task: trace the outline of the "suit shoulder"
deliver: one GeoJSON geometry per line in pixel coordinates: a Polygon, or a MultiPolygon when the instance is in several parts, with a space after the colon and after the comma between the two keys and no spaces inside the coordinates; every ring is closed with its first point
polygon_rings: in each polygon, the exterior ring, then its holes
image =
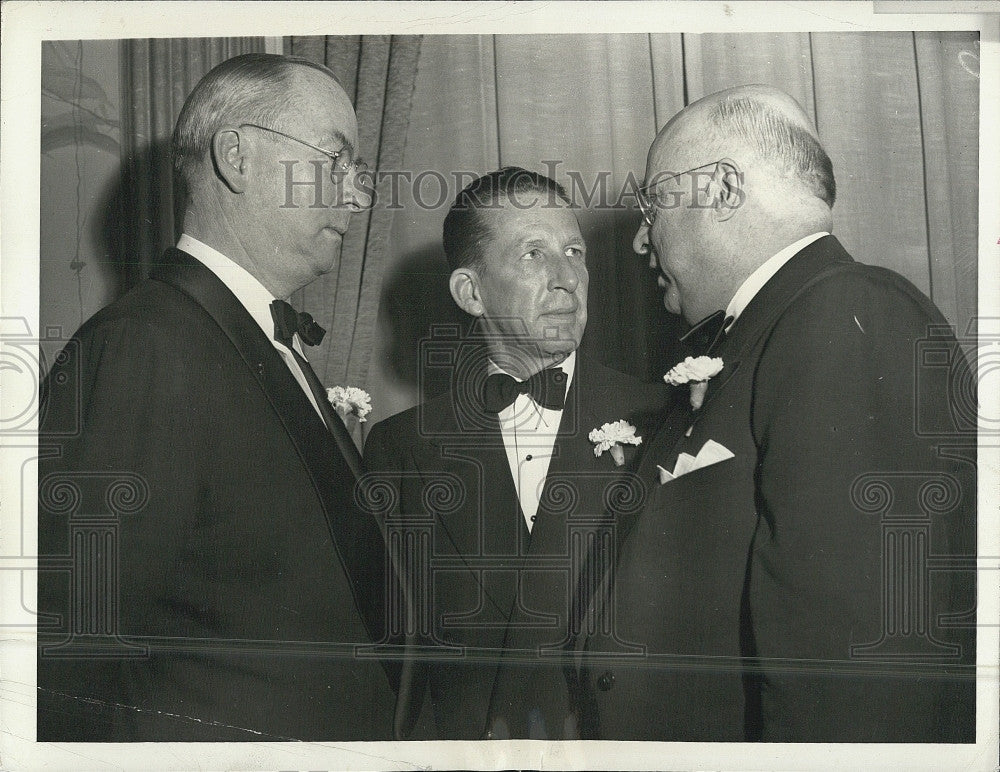
{"type": "Polygon", "coordinates": [[[846,262],[833,265],[801,288],[778,314],[765,333],[755,371],[757,380],[768,391],[789,387],[792,382],[822,384],[830,390],[830,398],[833,402],[863,404],[861,393],[868,395],[894,384],[891,389],[901,398],[913,389],[912,383],[916,373],[915,359],[921,341],[933,337],[939,341],[951,339],[945,319],[931,301],[911,283],[896,272],[877,266],[846,262]],[[856,393],[852,400],[846,397],[852,390],[856,393]]]}
{"type": "Polygon", "coordinates": [[[790,308],[821,316],[845,317],[864,326],[859,314],[862,314],[875,324],[889,324],[894,328],[916,327],[925,332],[928,325],[940,326],[948,324],[940,311],[928,297],[909,280],[888,268],[856,262],[837,264],[802,291],[790,308]]]}
{"type": "Polygon", "coordinates": [[[634,377],[611,368],[589,357],[580,357],[580,377],[586,393],[592,394],[598,399],[608,399],[627,407],[634,407],[645,411],[658,409],[667,404],[670,392],[664,381],[644,382],[634,377]]]}
{"type": "Polygon", "coordinates": [[[434,433],[443,415],[448,415],[452,409],[452,396],[446,393],[394,414],[378,422],[369,430],[364,447],[364,456],[371,470],[394,469],[399,468],[400,460],[413,454],[419,455],[428,435],[434,433]]]}
{"type": "Polygon", "coordinates": [[[190,335],[190,330],[200,308],[196,303],[182,293],[160,281],[147,279],[115,301],[101,309],[87,320],[72,337],[86,343],[125,330],[131,335],[147,337],[152,341],[160,340],[173,334],[190,335]]]}
{"type": "Polygon", "coordinates": [[[373,425],[369,432],[369,438],[375,437],[379,438],[405,434],[416,425],[419,406],[414,406],[383,419],[373,425]]]}
{"type": "Polygon", "coordinates": [[[451,409],[452,400],[451,395],[446,393],[432,398],[422,403],[403,410],[381,420],[370,429],[365,448],[395,444],[413,444],[419,441],[421,424],[429,421],[451,409]]]}

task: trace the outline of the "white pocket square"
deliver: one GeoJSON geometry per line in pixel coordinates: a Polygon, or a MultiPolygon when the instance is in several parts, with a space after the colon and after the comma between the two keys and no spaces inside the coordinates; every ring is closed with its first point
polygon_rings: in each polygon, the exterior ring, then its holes
{"type": "Polygon", "coordinates": [[[661,484],[665,483],[690,472],[735,457],[733,453],[721,444],[709,438],[695,456],[683,452],[679,454],[673,472],[669,472],[661,466],[657,465],[661,484]]]}

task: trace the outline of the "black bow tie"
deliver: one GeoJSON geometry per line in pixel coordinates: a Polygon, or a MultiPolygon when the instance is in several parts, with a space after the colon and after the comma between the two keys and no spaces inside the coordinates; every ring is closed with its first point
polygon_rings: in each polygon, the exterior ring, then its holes
{"type": "Polygon", "coordinates": [[[734,317],[726,316],[725,312],[720,310],[706,317],[690,328],[688,332],[681,336],[680,340],[689,346],[696,355],[709,355],[718,345],[725,335],[728,327],[732,324],[734,317]]]}
{"type": "Polygon", "coordinates": [[[283,300],[275,300],[269,305],[274,323],[274,339],[291,349],[293,336],[297,332],[304,345],[315,346],[321,342],[326,332],[324,328],[314,321],[311,315],[305,312],[297,312],[293,307],[283,300]]]}
{"type": "Polygon", "coordinates": [[[521,383],[505,373],[496,373],[487,377],[483,393],[485,410],[496,414],[514,403],[519,394],[528,394],[540,406],[554,410],[562,410],[564,406],[567,376],[559,367],[542,370],[521,383]]]}

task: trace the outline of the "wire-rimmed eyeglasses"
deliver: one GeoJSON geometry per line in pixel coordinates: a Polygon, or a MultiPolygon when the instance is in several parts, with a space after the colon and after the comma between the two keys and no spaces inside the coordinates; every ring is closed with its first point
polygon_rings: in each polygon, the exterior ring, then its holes
{"type": "Polygon", "coordinates": [[[331,171],[331,179],[336,185],[352,173],[356,180],[358,176],[366,174],[368,170],[368,164],[361,160],[340,160],[346,154],[346,148],[339,151],[330,151],[317,146],[286,133],[269,127],[252,123],[242,123],[239,128],[247,126],[263,130],[296,142],[312,149],[330,158],[332,162],[331,171]]]}
{"type": "Polygon", "coordinates": [[[716,165],[720,161],[714,161],[679,173],[654,175],[653,180],[643,186],[635,188],[636,197],[645,225],[651,228],[655,220],[656,212],[660,208],[657,197],[653,189],[658,185],[668,180],[675,178],[716,165]]]}

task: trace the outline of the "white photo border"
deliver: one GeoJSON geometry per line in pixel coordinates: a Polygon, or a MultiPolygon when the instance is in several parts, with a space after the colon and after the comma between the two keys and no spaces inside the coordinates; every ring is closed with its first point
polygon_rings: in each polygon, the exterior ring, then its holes
{"type": "MultiPolygon", "coordinates": [[[[0,171],[0,318],[26,320],[28,328],[38,335],[41,42],[45,40],[112,39],[156,37],[353,34],[482,34],[550,32],[697,32],[977,30],[980,34],[979,335],[1000,333],[1000,191],[995,173],[1000,167],[1000,14],[981,12],[995,3],[947,3],[950,12],[940,13],[943,3],[899,2],[643,2],[11,2],[3,4],[0,171]]],[[[996,769],[998,747],[1000,638],[1000,521],[997,515],[1000,452],[980,442],[980,459],[977,744],[965,746],[874,744],[766,744],[503,741],[479,742],[337,743],[211,743],[95,744],[35,742],[35,640],[21,628],[0,626],[0,760],[8,769],[403,769],[779,769],[876,768],[935,769],[996,769]]],[[[28,437],[18,444],[5,441],[0,449],[0,546],[0,585],[0,604],[6,618],[17,607],[35,568],[35,560],[15,551],[36,524],[32,445],[28,437]]],[[[1000,415],[1000,389],[979,393],[985,415],[1000,415]]]]}

